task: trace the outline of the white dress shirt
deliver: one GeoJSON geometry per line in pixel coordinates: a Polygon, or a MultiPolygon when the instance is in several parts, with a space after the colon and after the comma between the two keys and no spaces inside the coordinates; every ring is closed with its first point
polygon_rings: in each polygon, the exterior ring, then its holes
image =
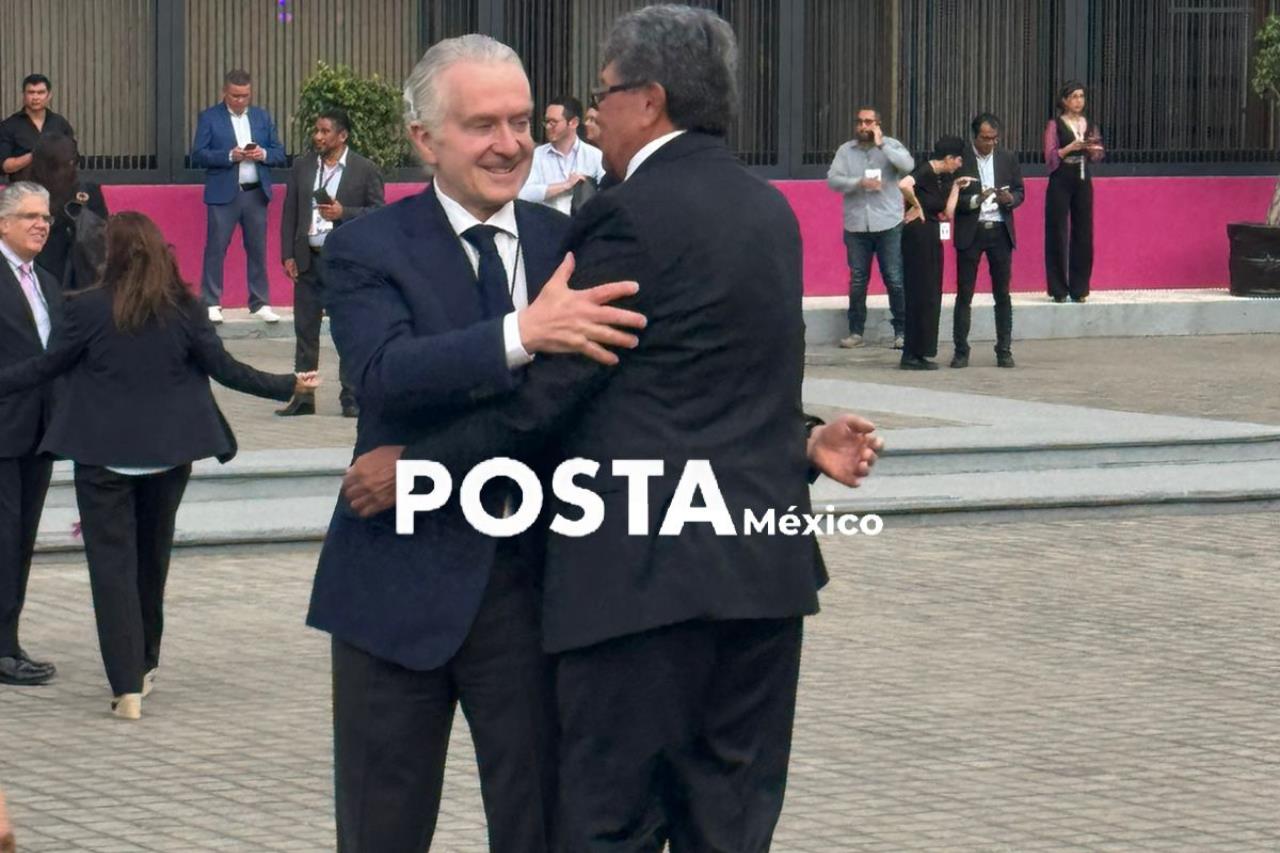
{"type": "Polygon", "coordinates": [[[652,140],[644,146],[633,156],[628,165],[624,179],[629,179],[645,160],[664,145],[685,132],[684,130],[677,130],[652,140]]]}
{"type": "Polygon", "coordinates": [[[577,138],[568,154],[562,154],[549,142],[534,149],[530,174],[519,195],[520,199],[545,204],[567,214],[571,213],[572,190],[549,199],[545,196],[550,185],[563,182],[576,172],[594,179],[598,184],[605,175],[602,152],[594,146],[577,138]]]}
{"type": "Polygon", "coordinates": [[[329,232],[333,230],[335,223],[325,219],[321,216],[314,198],[314,191],[324,188],[331,199],[335,199],[345,170],[349,147],[344,147],[342,155],[332,170],[326,167],[322,156],[317,155],[317,168],[311,201],[311,222],[308,232],[308,244],[313,247],[322,247],[329,232]]]}
{"type": "Polygon", "coordinates": [[[11,269],[13,276],[17,280],[30,307],[42,346],[47,349],[49,337],[51,333],[51,320],[46,299],[40,284],[34,261],[24,261],[16,254],[4,242],[0,240],[0,250],[11,269]],[[24,281],[27,277],[22,271],[23,266],[28,268],[30,288],[24,281]]]}
{"type": "Polygon", "coordinates": [[[522,346],[516,312],[528,306],[528,290],[513,201],[509,202],[484,222],[479,220],[446,193],[437,180],[434,188],[451,226],[457,236],[474,272],[478,275],[479,263],[479,251],[461,236],[467,229],[480,224],[489,225],[499,229],[494,241],[503,264],[510,288],[510,295],[515,310],[503,317],[503,336],[508,368],[514,369],[530,362],[534,359],[522,346]]]}
{"type": "MultiPolygon", "coordinates": [[[[974,149],[975,158],[977,163],[982,190],[993,188],[999,189],[995,186],[994,165],[994,150],[984,157],[974,149]]],[[[979,222],[1002,222],[1002,217],[995,194],[991,194],[980,204],[979,222]]],[[[979,196],[973,196],[973,202],[975,205],[979,196]]]]}
{"type": "MultiPolygon", "coordinates": [[[[228,108],[228,111],[238,147],[243,148],[252,141],[248,109],[238,115],[228,108]]],[[[239,163],[238,182],[243,185],[259,182],[259,178],[256,166],[256,161],[245,159],[239,163]]]]}

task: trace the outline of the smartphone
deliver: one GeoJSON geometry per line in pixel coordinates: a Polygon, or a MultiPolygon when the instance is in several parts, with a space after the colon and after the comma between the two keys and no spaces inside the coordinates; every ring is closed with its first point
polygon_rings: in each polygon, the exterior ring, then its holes
{"type": "Polygon", "coordinates": [[[243,151],[250,151],[254,150],[258,148],[257,144],[253,142],[250,142],[243,146],[243,151]]]}
{"type": "Polygon", "coordinates": [[[312,197],[317,204],[324,205],[328,205],[332,203],[333,199],[328,193],[325,188],[321,187],[314,191],[312,197]]]}
{"type": "Polygon", "coordinates": [[[1000,193],[1001,192],[1010,192],[1010,187],[1008,186],[1003,186],[999,188],[1000,193]]]}

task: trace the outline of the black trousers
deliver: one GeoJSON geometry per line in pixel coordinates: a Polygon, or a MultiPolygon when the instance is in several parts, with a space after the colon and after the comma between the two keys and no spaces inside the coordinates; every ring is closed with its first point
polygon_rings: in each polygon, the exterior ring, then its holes
{"type": "MultiPolygon", "coordinates": [[[[310,265],[306,271],[300,272],[294,287],[295,370],[300,372],[318,370],[319,360],[320,334],[325,304],[322,261],[322,254],[314,251],[310,257],[310,265]]],[[[339,360],[340,400],[343,405],[355,404],[355,395],[339,360]]]]}
{"type": "Polygon", "coordinates": [[[163,628],[163,601],[175,529],[175,517],[192,469],[189,463],[154,475],[133,476],[116,473],[106,467],[75,464],[76,496],[80,514],[101,653],[113,694],[140,693],[145,672],[158,666],[163,628]]]}
{"type": "Polygon", "coordinates": [[[936,356],[941,306],[943,269],[943,251],[937,223],[916,221],[904,226],[902,245],[905,316],[903,357],[929,358],[936,356]]]}
{"type": "Polygon", "coordinates": [[[45,456],[29,455],[20,457],[0,459],[0,657],[15,656],[20,650],[18,631],[20,615],[23,607],[38,526],[51,476],[52,461],[45,456]]]}
{"type": "Polygon", "coordinates": [[[445,666],[425,672],[408,669],[370,655],[335,638],[333,646],[335,780],[339,853],[422,853],[431,846],[440,804],[446,755],[455,707],[460,703],[469,724],[476,752],[491,850],[497,853],[543,853],[551,849],[555,796],[555,737],[549,660],[541,651],[538,596],[530,563],[516,555],[514,542],[502,543],[482,605],[463,647],[445,666]]]}
{"type": "Polygon", "coordinates": [[[561,732],[561,838],[570,853],[658,853],[668,841],[672,853],[757,853],[768,850],[784,799],[801,650],[802,620],[798,617],[778,620],[692,621],[610,641],[559,655],[556,678],[561,732]]]}
{"type": "Polygon", "coordinates": [[[1090,177],[1081,178],[1079,167],[1067,164],[1060,167],[1050,175],[1046,199],[1045,228],[1045,260],[1048,289],[1050,296],[1080,298],[1089,295],[1093,258],[1093,185],[1090,177]]]}
{"type": "Polygon", "coordinates": [[[973,244],[963,250],[957,250],[957,295],[953,319],[953,338],[956,355],[967,355],[969,351],[968,337],[971,323],[971,303],[975,289],[980,261],[983,255],[987,257],[993,293],[997,342],[995,348],[997,353],[1011,353],[1012,309],[1010,288],[1013,247],[1004,223],[997,223],[991,228],[980,222],[973,244]]]}

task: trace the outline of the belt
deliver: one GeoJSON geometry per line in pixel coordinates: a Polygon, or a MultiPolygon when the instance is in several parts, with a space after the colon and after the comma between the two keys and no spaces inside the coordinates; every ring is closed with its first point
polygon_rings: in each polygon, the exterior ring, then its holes
{"type": "Polygon", "coordinates": [[[318,246],[310,245],[309,248],[312,254],[319,254],[323,251],[323,246],[318,246]]]}
{"type": "Polygon", "coordinates": [[[242,191],[251,191],[257,189],[261,187],[261,182],[256,182],[252,183],[246,183],[238,185],[242,191]]]}
{"type": "Polygon", "coordinates": [[[1004,222],[986,221],[980,221],[979,223],[982,228],[990,230],[1003,226],[1004,222]]]}

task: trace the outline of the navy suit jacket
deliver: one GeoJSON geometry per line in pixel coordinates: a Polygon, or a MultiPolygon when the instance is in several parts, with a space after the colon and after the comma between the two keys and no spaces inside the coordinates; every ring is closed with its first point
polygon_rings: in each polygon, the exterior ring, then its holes
{"type": "MultiPolygon", "coordinates": [[[[421,193],[369,213],[335,230],[326,241],[324,275],[333,339],[357,391],[360,410],[354,456],[382,445],[408,444],[430,428],[486,400],[513,391],[524,373],[507,368],[501,318],[484,318],[476,276],[431,186],[421,193]]],[[[434,669],[452,658],[468,633],[487,583],[497,541],[475,531],[460,514],[455,483],[453,499],[443,509],[419,516],[414,535],[397,535],[394,509],[369,519],[359,519],[340,496],[321,552],[307,623],[375,656],[417,670],[434,669]]],[[[569,219],[544,205],[516,201],[516,216],[530,301],[557,267],[569,219]]]]}
{"type": "MultiPolygon", "coordinates": [[[[203,199],[206,204],[226,204],[233,200],[239,191],[239,164],[230,160],[230,151],[238,146],[228,109],[222,101],[200,113],[198,120],[191,153],[192,166],[207,169],[203,199]]],[[[275,126],[269,113],[260,107],[249,106],[249,121],[252,140],[265,150],[266,160],[255,163],[259,181],[267,198],[271,197],[271,185],[270,167],[283,167],[288,163],[284,147],[277,136],[275,126]]]]}

